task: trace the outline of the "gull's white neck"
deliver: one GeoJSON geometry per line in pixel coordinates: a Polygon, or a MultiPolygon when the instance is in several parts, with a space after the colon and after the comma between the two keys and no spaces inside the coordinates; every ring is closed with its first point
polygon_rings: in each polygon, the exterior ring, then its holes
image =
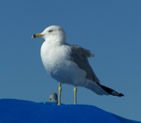
{"type": "Polygon", "coordinates": [[[48,36],[46,39],[45,37],[45,40],[42,45],[41,48],[41,56],[42,58],[47,55],[51,52],[58,50],[56,49],[58,48],[64,44],[66,44],[65,37],[65,35],[56,35],[52,36],[48,36]]]}
{"type": "Polygon", "coordinates": [[[57,38],[53,37],[54,38],[50,37],[48,38],[43,42],[47,45],[50,46],[58,46],[66,43],[65,39],[63,38],[59,38],[55,37],[57,38]]]}
{"type": "Polygon", "coordinates": [[[66,44],[65,39],[61,38],[56,38],[55,40],[55,37],[51,38],[52,37],[48,37],[43,43],[41,47],[41,58],[44,66],[49,73],[51,72],[49,71],[52,71],[56,69],[56,66],[60,65],[62,66],[66,60],[64,59],[67,59],[68,55],[67,55],[70,51],[68,47],[65,45],[62,44],[66,44]]]}

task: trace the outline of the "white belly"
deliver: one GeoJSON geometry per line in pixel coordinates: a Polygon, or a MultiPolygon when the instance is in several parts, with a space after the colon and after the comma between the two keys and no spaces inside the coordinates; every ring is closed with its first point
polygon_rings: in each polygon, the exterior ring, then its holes
{"type": "Polygon", "coordinates": [[[41,57],[43,64],[45,68],[51,76],[59,82],[64,83],[75,85],[79,85],[79,83],[82,83],[85,79],[86,73],[80,69],[79,68],[76,64],[71,61],[70,60],[70,56],[69,58],[70,53],[70,49],[67,47],[60,46],[58,47],[48,47],[44,48],[44,45],[42,45],[41,50],[41,57]]]}
{"type": "Polygon", "coordinates": [[[85,72],[78,68],[78,66],[72,62],[68,61],[65,62],[67,63],[63,63],[65,64],[59,66],[54,70],[51,72],[51,76],[57,80],[58,81],[62,83],[65,83],[75,85],[79,85],[83,83],[85,79],[86,74],[85,73],[85,72]]]}

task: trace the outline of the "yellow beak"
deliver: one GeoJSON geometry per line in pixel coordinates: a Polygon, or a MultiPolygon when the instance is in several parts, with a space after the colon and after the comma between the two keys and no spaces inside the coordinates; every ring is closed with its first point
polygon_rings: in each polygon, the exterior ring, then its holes
{"type": "Polygon", "coordinates": [[[42,39],[43,35],[44,34],[39,33],[35,33],[37,34],[32,35],[32,38],[36,38],[41,37],[42,39]]]}

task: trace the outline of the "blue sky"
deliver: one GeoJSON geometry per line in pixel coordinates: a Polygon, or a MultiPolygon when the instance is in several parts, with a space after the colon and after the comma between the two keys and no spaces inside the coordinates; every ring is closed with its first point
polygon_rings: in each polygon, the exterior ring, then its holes
{"type": "MultiPolygon", "coordinates": [[[[30,37],[35,33],[41,31],[48,26],[53,25],[60,25],[65,29],[67,36],[67,42],[71,44],[81,45],[81,46],[91,50],[91,52],[95,54],[95,57],[90,59],[89,60],[95,72],[101,81],[101,83],[125,94],[125,96],[121,98],[109,96],[99,96],[87,89],[83,88],[78,88],[78,104],[87,104],[94,105],[105,110],[130,119],[141,120],[141,81],[140,77],[141,71],[141,40],[141,6],[141,0],[117,0],[119,1],[111,0],[73,0],[69,1],[63,0],[22,0],[24,1],[16,0],[2,0],[0,6],[0,35],[0,75],[0,98],[12,98],[35,101],[38,102],[47,101],[50,93],[58,91],[58,83],[50,77],[47,74],[41,62],[40,55],[40,49],[43,39],[36,39],[34,40],[30,37]]],[[[73,86],[67,85],[63,85],[62,98],[62,102],[66,104],[73,104],[73,86]]]]}

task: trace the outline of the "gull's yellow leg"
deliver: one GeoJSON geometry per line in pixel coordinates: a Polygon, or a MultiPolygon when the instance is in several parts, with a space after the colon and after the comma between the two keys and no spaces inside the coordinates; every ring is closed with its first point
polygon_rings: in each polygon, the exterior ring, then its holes
{"type": "Polygon", "coordinates": [[[61,95],[62,87],[60,82],[59,84],[59,88],[58,89],[59,93],[58,98],[58,105],[61,105],[61,95]]]}
{"type": "Polygon", "coordinates": [[[74,86],[74,104],[77,104],[77,88],[78,87],[74,86]]]}

